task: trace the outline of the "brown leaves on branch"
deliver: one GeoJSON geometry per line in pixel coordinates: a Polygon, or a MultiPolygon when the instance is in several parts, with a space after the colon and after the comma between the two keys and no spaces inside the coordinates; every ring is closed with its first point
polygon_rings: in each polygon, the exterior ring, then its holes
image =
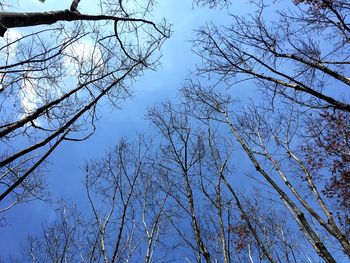
{"type": "MultiPolygon", "coordinates": [[[[350,114],[338,111],[324,111],[312,118],[309,123],[309,127],[311,134],[310,143],[303,147],[308,168],[311,172],[313,178],[319,182],[323,182],[324,187],[322,191],[324,195],[338,203],[340,209],[338,217],[344,225],[348,224],[350,219],[349,215],[350,199],[350,114]]],[[[348,236],[350,233],[348,227],[348,236]]]]}
{"type": "Polygon", "coordinates": [[[303,3],[307,5],[310,5],[312,9],[316,11],[316,10],[320,10],[325,9],[332,5],[332,0],[293,0],[294,4],[298,5],[299,4],[303,3]]]}

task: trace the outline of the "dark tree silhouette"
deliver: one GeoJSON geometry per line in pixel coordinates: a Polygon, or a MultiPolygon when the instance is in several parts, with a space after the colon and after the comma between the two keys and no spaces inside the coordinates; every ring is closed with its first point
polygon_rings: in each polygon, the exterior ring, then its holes
{"type": "MultiPolygon", "coordinates": [[[[95,130],[96,113],[97,107],[101,101],[109,100],[114,106],[119,107],[119,103],[132,95],[132,84],[143,71],[157,66],[159,54],[155,54],[169,34],[169,27],[164,23],[157,25],[147,17],[153,6],[153,0],[137,4],[137,9],[130,5],[124,7],[124,2],[105,1],[101,2],[99,15],[82,14],[76,10],[67,10],[36,13],[0,12],[0,24],[2,39],[0,51],[1,62],[0,67],[0,148],[3,149],[0,154],[0,201],[3,208],[33,198],[42,187],[39,183],[28,179],[36,171],[39,178],[40,168],[47,158],[62,141],[81,141],[89,137],[95,130]],[[25,34],[18,31],[20,27],[30,27],[25,34]]],[[[77,8],[85,2],[73,1],[72,5],[77,8]]]]}
{"type": "Polygon", "coordinates": [[[255,80],[264,91],[270,96],[269,100],[273,103],[275,96],[279,95],[298,104],[314,108],[332,108],[350,112],[350,102],[343,96],[349,92],[350,80],[347,75],[347,71],[349,63],[349,37],[350,31],[348,18],[349,10],[349,4],[343,1],[309,1],[326,3],[324,8],[319,8],[317,12],[297,6],[292,8],[288,11],[277,4],[268,5],[261,1],[254,1],[257,8],[256,12],[248,17],[232,15],[234,21],[231,25],[224,27],[219,27],[213,24],[205,26],[198,31],[198,38],[193,44],[198,47],[197,52],[203,59],[203,64],[199,68],[199,73],[205,74],[210,73],[219,75],[231,85],[247,80],[255,80]],[[270,21],[264,17],[268,11],[276,14],[274,21],[270,21]],[[336,86],[339,91],[336,95],[332,91],[336,86]]]}

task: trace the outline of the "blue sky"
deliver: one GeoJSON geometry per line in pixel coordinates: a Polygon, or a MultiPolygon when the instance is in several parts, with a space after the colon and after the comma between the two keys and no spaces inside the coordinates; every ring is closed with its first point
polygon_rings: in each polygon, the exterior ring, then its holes
{"type": "MultiPolygon", "coordinates": [[[[43,225],[49,224],[56,219],[55,209],[60,205],[59,201],[63,199],[69,204],[77,204],[78,209],[84,213],[90,211],[82,182],[84,178],[83,167],[85,162],[103,157],[117,142],[122,137],[132,140],[137,133],[156,134],[145,117],[148,108],[169,100],[175,102],[180,99],[178,91],[196,68],[196,64],[200,63],[200,59],[192,50],[191,40],[196,38],[194,30],[208,23],[212,22],[218,25],[231,23],[229,13],[244,15],[250,12],[250,8],[246,0],[234,1],[229,11],[225,9],[193,8],[192,0],[181,1],[162,1],[157,5],[152,16],[148,18],[157,22],[164,18],[172,25],[172,34],[162,47],[161,65],[154,71],[147,71],[133,84],[134,97],[120,104],[121,109],[115,109],[104,100],[98,107],[98,114],[100,118],[96,123],[97,129],[93,136],[85,141],[76,143],[64,141],[49,158],[45,174],[46,181],[56,203],[51,204],[39,201],[19,205],[10,210],[7,214],[8,226],[1,228],[0,247],[0,256],[11,254],[17,255],[21,250],[21,245],[25,245],[28,234],[41,234],[43,225]]],[[[7,0],[13,4],[13,11],[40,11],[60,10],[68,8],[72,0],[46,0],[44,4],[36,0],[19,1],[15,0],[7,0]]],[[[250,97],[256,104],[263,99],[261,93],[257,93],[257,86],[248,81],[230,88],[228,92],[234,97],[242,100],[242,104],[234,104],[231,108],[240,112],[242,105],[246,105],[246,98],[250,97]]],[[[235,174],[241,179],[248,170],[255,169],[242,151],[237,150],[232,160],[235,166],[235,174]]],[[[232,181],[237,190],[241,193],[252,194],[253,187],[265,188],[261,184],[257,185],[250,180],[244,179],[240,180],[233,176],[232,181]]],[[[95,14],[97,1],[80,0],[79,10],[83,13],[95,14]]],[[[19,29],[15,28],[8,31],[16,36],[20,32],[26,33],[36,29],[31,28],[19,29]]],[[[227,90],[225,83],[220,83],[219,88],[227,90]]],[[[203,78],[201,83],[205,85],[211,81],[203,78]]],[[[281,114],[288,110],[279,105],[281,110],[281,114]]],[[[266,19],[273,19],[274,15],[268,14],[266,19]]],[[[277,3],[283,6],[287,2],[279,1],[277,3]]],[[[285,64],[280,66],[286,68],[290,66],[285,64]]],[[[287,70],[294,70],[294,66],[287,70]]]]}
{"type": "MultiPolygon", "coordinates": [[[[149,132],[150,128],[149,124],[144,118],[147,108],[166,100],[176,100],[178,96],[178,90],[199,61],[197,57],[191,50],[190,40],[195,38],[193,30],[213,20],[216,24],[225,23],[227,10],[212,10],[205,8],[193,8],[190,0],[174,1],[167,0],[160,3],[155,9],[154,20],[159,20],[164,17],[172,24],[172,35],[163,46],[161,64],[157,71],[148,71],[134,85],[135,97],[122,104],[122,109],[118,110],[114,109],[109,105],[101,105],[99,113],[101,117],[97,124],[97,130],[93,136],[85,141],[77,143],[66,142],[62,143],[49,159],[48,171],[45,175],[51,191],[55,200],[63,198],[69,202],[77,203],[79,208],[83,210],[87,207],[85,194],[82,187],[83,174],[82,169],[84,161],[101,157],[113,146],[120,137],[133,138],[137,132],[149,132]]],[[[42,222],[49,222],[55,218],[55,206],[39,201],[35,201],[30,203],[19,205],[9,212],[7,218],[8,226],[1,229],[0,248],[0,255],[4,256],[10,253],[16,254],[20,249],[20,244],[25,243],[26,235],[40,233],[42,222]]],[[[69,7],[71,1],[64,1],[48,0],[43,4],[36,0],[28,0],[24,1],[13,1],[16,10],[27,11],[44,11],[65,9],[69,7]]],[[[230,11],[236,13],[248,10],[243,1],[234,1],[230,11]]],[[[93,5],[89,3],[94,1],[81,0],[80,11],[93,13],[93,5]]]]}

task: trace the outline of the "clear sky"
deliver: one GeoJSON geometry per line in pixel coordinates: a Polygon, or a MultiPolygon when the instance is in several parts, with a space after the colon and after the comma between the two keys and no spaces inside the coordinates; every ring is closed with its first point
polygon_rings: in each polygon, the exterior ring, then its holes
{"type": "MultiPolygon", "coordinates": [[[[192,52],[190,40],[195,38],[193,30],[213,20],[216,24],[225,23],[227,10],[212,10],[205,8],[193,8],[191,0],[164,0],[159,3],[154,12],[154,20],[158,20],[163,17],[173,24],[171,38],[167,40],[162,49],[161,65],[157,71],[148,71],[134,84],[135,96],[123,104],[121,110],[117,110],[108,105],[101,105],[99,113],[101,117],[97,124],[97,130],[93,136],[87,140],[79,143],[66,142],[62,143],[49,159],[50,163],[47,168],[46,178],[55,201],[63,198],[69,202],[77,203],[80,211],[87,207],[85,194],[82,187],[83,174],[82,169],[84,162],[92,158],[102,157],[106,152],[119,138],[124,137],[132,138],[138,132],[145,132],[149,131],[149,125],[144,118],[147,108],[166,100],[177,100],[178,90],[185,81],[198,60],[197,56],[192,52]]],[[[21,243],[25,243],[27,235],[40,233],[42,222],[49,222],[54,219],[55,206],[39,201],[35,201],[30,203],[17,206],[8,213],[8,226],[1,229],[0,246],[0,255],[4,256],[10,253],[16,254],[20,249],[21,243]]],[[[66,9],[70,6],[71,0],[46,0],[45,4],[35,0],[26,0],[24,1],[10,1],[15,5],[13,10],[30,11],[42,11],[66,9]]],[[[230,9],[232,13],[246,12],[248,7],[243,1],[235,0],[230,9]]],[[[89,13],[93,12],[92,3],[99,1],[82,0],[79,6],[80,11],[89,13]]]]}

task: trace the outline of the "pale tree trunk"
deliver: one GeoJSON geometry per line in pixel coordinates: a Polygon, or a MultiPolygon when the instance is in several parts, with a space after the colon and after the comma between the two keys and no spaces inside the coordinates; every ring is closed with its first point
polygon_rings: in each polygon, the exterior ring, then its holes
{"type": "Polygon", "coordinates": [[[244,150],[256,169],[268,182],[277,192],[282,200],[291,208],[301,226],[305,231],[310,238],[308,239],[315,250],[326,262],[336,262],[332,255],[324,245],[320,238],[310,225],[306,218],[304,214],[299,208],[275,182],[261,166],[251,150],[243,139],[238,133],[230,119],[226,111],[221,110],[221,114],[222,113],[230,129],[234,136],[241,145],[244,150]]]}
{"type": "MultiPolygon", "coordinates": [[[[214,162],[216,170],[218,174],[219,180],[223,180],[223,181],[232,195],[241,214],[243,219],[247,225],[254,238],[261,249],[262,249],[263,253],[271,263],[274,263],[275,261],[268,248],[267,249],[264,243],[260,238],[256,230],[253,226],[250,220],[248,215],[240,201],[238,196],[231,185],[228,182],[224,174],[224,171],[227,165],[227,163],[229,156],[228,156],[223,160],[221,164],[220,165],[214,156],[214,151],[215,153],[217,149],[215,149],[214,145],[215,145],[212,140],[211,130],[209,125],[208,129],[209,133],[209,145],[212,157],[213,157],[214,162]]],[[[220,224],[221,226],[222,219],[222,215],[220,218],[220,224]]],[[[221,214],[220,210],[218,214],[221,214]]],[[[225,256],[225,260],[229,260],[226,258],[225,256]]],[[[224,251],[226,252],[226,248],[224,251]]],[[[219,198],[219,193],[218,196],[219,198]]],[[[221,199],[221,194],[220,197],[221,199]]]]}

